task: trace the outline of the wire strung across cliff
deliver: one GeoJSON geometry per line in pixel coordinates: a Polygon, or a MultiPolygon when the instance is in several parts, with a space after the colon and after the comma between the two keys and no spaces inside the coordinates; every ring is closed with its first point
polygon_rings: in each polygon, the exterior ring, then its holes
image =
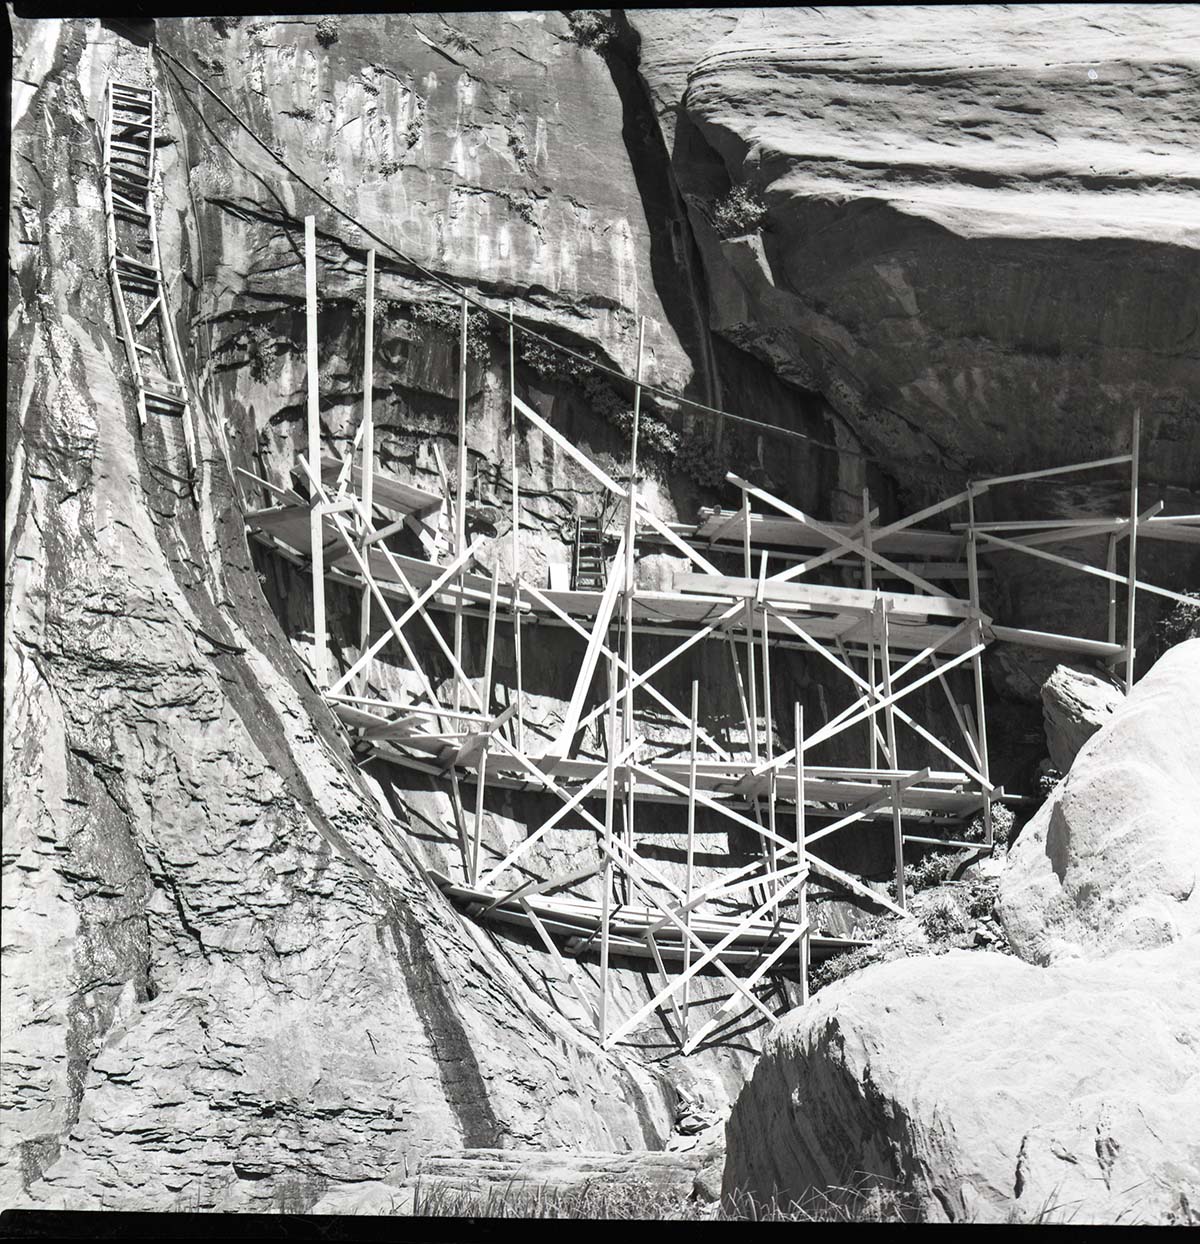
{"type": "MultiPolygon", "coordinates": [[[[155,43],[150,43],[153,53],[179,68],[232,117],[234,121],[296,181],[347,221],[431,282],[444,288],[488,316],[551,349],[592,368],[597,372],[626,384],[631,382],[624,374],[545,336],[526,326],[514,323],[505,315],[473,297],[451,281],[427,268],[390,241],[374,231],[308,181],[284,159],[280,153],[257,134],[220,95],[175,56],[155,43]]],[[[758,432],[800,440],[838,454],[860,458],[878,465],[884,465],[879,459],[862,451],[840,446],[805,433],[737,415],[652,385],[641,383],[642,391],[660,398],[669,403],[683,405],[693,410],[754,428],[758,432]]]]}

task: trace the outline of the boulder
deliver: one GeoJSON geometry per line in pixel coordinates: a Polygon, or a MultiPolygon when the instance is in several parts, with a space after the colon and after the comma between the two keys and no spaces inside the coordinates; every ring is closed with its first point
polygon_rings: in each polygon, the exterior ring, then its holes
{"type": "Polygon", "coordinates": [[[999,912],[1014,951],[1028,960],[1043,964],[1070,955],[1104,956],[1127,945],[1157,945],[1200,930],[1200,708],[1200,640],[1190,640],[1167,651],[1100,730],[1083,746],[1068,774],[1015,842],[1001,884],[999,912]]]}
{"type": "Polygon", "coordinates": [[[1042,686],[1041,691],[1046,738],[1053,765],[1064,774],[1070,767],[1083,744],[1106,723],[1124,697],[1118,686],[1111,680],[1077,666],[1059,664],[1042,686]]]}
{"type": "Polygon", "coordinates": [[[919,1218],[936,1221],[1200,1222],[1200,1155],[1192,1125],[1200,1108],[1200,938],[1148,951],[1126,951],[1103,962],[1071,961],[1043,969],[1000,954],[964,950],[879,964],[822,990],[809,1006],[792,1012],[777,1026],[729,1121],[723,1192],[802,1199],[807,1192],[852,1185],[862,1171],[895,1188],[919,1218]]]}

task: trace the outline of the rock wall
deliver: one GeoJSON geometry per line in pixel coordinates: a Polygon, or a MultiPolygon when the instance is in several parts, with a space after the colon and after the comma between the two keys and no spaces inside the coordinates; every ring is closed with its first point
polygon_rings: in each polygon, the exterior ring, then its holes
{"type": "MultiPolygon", "coordinates": [[[[883,131],[881,96],[915,125],[945,109],[944,81],[963,99],[1003,80],[996,117],[1063,109],[1037,60],[1037,21],[1018,39],[987,15],[980,36],[1003,50],[991,69],[933,73],[887,12],[838,17],[852,52],[833,45],[806,11],[616,12],[603,47],[585,47],[562,13],[339,17],[330,36],[315,17],[162,21],[150,35],[224,97],[265,148],[179,68],[151,60],[120,23],[15,19],[6,493],[5,736],[3,898],[4,1197],[75,1206],[307,1208],[360,1182],[391,1188],[428,1152],[464,1147],[659,1148],[670,1135],[681,1090],[720,1108],[742,1085],[750,1055],[735,1042],[687,1061],[664,1058],[657,1019],[623,1055],[599,1056],[544,993],[550,962],[538,948],[461,921],[419,874],[444,854],[445,793],[351,761],[345,738],[302,672],[312,626],[302,578],[245,544],[240,515],[258,499],[231,468],[283,479],[303,445],[302,217],[318,216],[323,434],[344,448],[361,409],[362,272],[369,235],[291,177],[288,167],[410,257],[526,323],[632,374],[639,315],[647,317],[647,378],[673,391],[837,444],[845,453],[727,426],[719,459],[835,518],[857,516],[864,483],[886,512],[971,470],[1045,464],[1086,446],[1119,449],[1125,408],[1143,400],[1149,481],[1180,484],[1171,508],[1195,509],[1195,324],[1182,319],[1197,243],[1177,210],[1194,189],[1177,167],[1189,89],[1177,61],[1190,16],[1161,5],[1134,22],[1100,87],[1137,133],[1160,122],[1130,101],[1158,89],[1174,117],[1137,173],[1036,172],[1026,127],[981,159],[898,161],[911,135],[883,131]],[[201,415],[199,505],[161,471],[161,428],[140,439],[105,282],[96,126],[105,81],[111,73],[157,84],[162,115],[160,228],[165,267],[201,415]],[[747,176],[767,201],[766,230],[717,238],[710,201],[747,176]],[[853,153],[870,134],[886,156],[864,166],[853,153]]],[[[454,434],[454,338],[413,312],[445,297],[434,281],[380,243],[375,409],[384,466],[428,484],[454,434]]],[[[536,435],[519,438],[529,574],[565,557],[571,521],[597,504],[588,484],[536,435]]],[[[470,369],[471,500],[503,509],[507,498],[507,341],[482,330],[470,369]]],[[[573,375],[518,356],[520,388],[564,433],[618,470],[626,441],[573,375]]],[[[664,519],[729,498],[680,468],[684,450],[652,459],[647,488],[664,519]]],[[[776,661],[776,701],[828,716],[844,695],[798,661],[776,661]]],[[[735,717],[731,679],[696,662],[663,689],[681,704],[698,676],[715,716],[735,717]]],[[[1003,575],[1017,624],[1046,607],[1078,612],[1078,598],[1003,575]]],[[[514,841],[538,812],[531,804],[488,796],[488,842],[514,841]]],[[[689,452],[711,453],[714,424],[658,403],[654,413],[689,452]]],[[[888,842],[862,833],[834,863],[884,872],[888,842]]],[[[629,1014],[651,994],[649,974],[618,972],[615,1011],[629,1014]]],[[[1099,146],[1128,142],[1101,107],[1069,121],[1071,143],[1104,120],[1099,146]]],[[[331,596],[335,649],[353,641],[352,602],[331,596]]],[[[540,692],[548,721],[562,708],[563,681],[549,663],[540,692]]],[[[1177,557],[1158,581],[1184,584],[1191,564],[1177,557]]],[[[507,569],[504,529],[486,554],[507,569]]],[[[720,855],[750,849],[722,832],[720,855]]]]}
{"type": "Polygon", "coordinates": [[[266,605],[245,544],[235,492],[211,424],[200,427],[201,487],[195,508],[150,468],[111,323],[92,121],[108,66],[129,47],[94,23],[18,24],[18,78],[37,82],[14,112],[14,190],[22,225],[11,233],[10,354],[6,576],[3,1054],[3,1200],[78,1207],[307,1208],[340,1183],[401,1178],[429,1150],[470,1144],[657,1148],[674,1123],[674,1089],[627,1058],[602,1056],[528,989],[503,955],[435,893],[351,762],[340,729],[312,690],[266,605]]]}

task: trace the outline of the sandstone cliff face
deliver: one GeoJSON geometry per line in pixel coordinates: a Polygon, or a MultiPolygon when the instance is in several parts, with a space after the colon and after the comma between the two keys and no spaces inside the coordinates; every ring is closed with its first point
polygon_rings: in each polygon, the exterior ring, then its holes
{"type": "Polygon", "coordinates": [[[1081,751],[1071,771],[1017,841],[1001,876],[1000,914],[1013,949],[1022,959],[960,951],[872,966],[821,991],[813,1005],[793,1012],[778,1024],[728,1124],[725,1189],[796,1195],[852,1182],[858,1172],[896,1182],[918,1217],[944,1221],[1050,1220],[1080,1222],[1195,1222],[1200,1186],[1193,1122],[1200,1088],[1200,1052],[1196,1038],[1200,997],[1200,931],[1196,922],[1197,818],[1200,730],[1195,711],[1200,641],[1191,640],[1168,651],[1081,751]]]}
{"type": "Polygon", "coordinates": [[[841,13],[812,8],[631,12],[630,21],[642,33],[643,72],[668,123],[673,165],[701,242],[714,295],[714,327],[788,357],[909,483],[920,468],[938,476],[1102,456],[1127,437],[1130,409],[1140,404],[1152,444],[1145,463],[1156,478],[1194,488],[1200,469],[1196,411],[1197,326],[1188,293],[1200,274],[1200,245],[1190,153],[1194,145],[1194,51],[1200,27],[1191,7],[1025,6],[1017,8],[860,8],[841,13]],[[739,238],[721,240],[700,224],[706,207],[731,184],[748,183],[767,204],[766,225],[739,238]]]}
{"type": "Polygon", "coordinates": [[[213,425],[200,428],[203,473],[198,507],[178,498],[149,466],[113,333],[99,220],[97,150],[89,132],[98,90],[120,43],[92,23],[24,27],[23,74],[38,84],[17,119],[15,163],[24,225],[12,235],[10,409],[5,681],[4,996],[4,1200],[76,1207],[251,1206],[308,1209],[330,1185],[401,1177],[430,1148],[513,1143],[634,1148],[659,1145],[673,1122],[673,1090],[634,1064],[596,1054],[528,990],[490,941],[459,920],[420,876],[408,847],[363,785],[334,722],[310,688],[263,601],[213,425]]]}
{"type": "MultiPolygon", "coordinates": [[[[656,1148],[671,1134],[677,1085],[719,1107],[739,1090],[750,1056],[736,1044],[688,1060],[663,1060],[657,1019],[638,1034],[646,1049],[602,1058],[542,996],[554,969],[540,949],[461,921],[419,875],[444,857],[445,793],[378,770],[363,774],[302,671],[312,620],[302,578],[245,545],[240,510],[259,503],[229,471],[240,465],[281,480],[303,446],[302,216],[317,213],[321,264],[322,422],[330,443],[346,445],[361,402],[363,233],[296,182],[184,74],[155,69],[164,125],[160,232],[201,416],[202,491],[195,509],[160,471],[156,433],[141,444],[105,281],[95,120],[107,76],[146,74],[146,54],[99,22],[15,21],[6,550],[3,1196],[74,1206],[309,1207],[361,1183],[385,1196],[424,1154],[453,1147],[656,1148]]],[[[727,428],[723,459],[833,517],[855,516],[864,482],[886,509],[967,469],[1007,466],[1009,433],[1036,466],[1099,444],[1121,450],[1119,412],[1144,390],[1149,340],[1162,335],[1147,432],[1169,448],[1149,456],[1148,478],[1195,483],[1196,435],[1186,425],[1196,326],[1176,322],[1196,243],[1162,211],[1138,241],[1091,228],[1086,238],[1041,226],[965,227],[931,191],[919,210],[875,201],[899,175],[886,161],[863,170],[846,148],[872,117],[843,104],[819,108],[828,143],[801,126],[788,79],[811,82],[812,18],[713,10],[703,19],[640,12],[616,17],[609,47],[581,48],[560,13],[343,17],[329,47],[316,40],[317,18],[161,22],[156,35],[303,176],[375,232],[520,319],[632,372],[638,315],[648,317],[648,378],[690,396],[890,459],[891,466],[727,428]],[[705,213],[747,161],[766,196],[770,227],[760,236],[718,240],[705,213]],[[1035,275],[1070,252],[1068,296],[1099,317],[1062,347],[1035,275]],[[1114,292],[1111,315],[1079,291],[1087,270],[1114,292]],[[1009,272],[1012,298],[954,300],[1009,272]],[[793,156],[773,111],[813,150],[793,156]],[[1099,389],[1079,360],[1090,349],[1101,362],[1099,389]]],[[[440,295],[414,268],[380,248],[375,410],[384,466],[423,483],[439,479],[431,446],[453,438],[454,345],[410,315],[440,295]]],[[[562,556],[569,521],[596,504],[585,481],[535,435],[519,441],[531,574],[562,556]]],[[[471,501],[502,507],[507,497],[506,341],[495,334],[470,366],[471,501]]],[[[626,443],[571,379],[518,360],[523,390],[566,434],[616,468],[626,443]]],[[[801,664],[777,661],[778,700],[828,715],[840,700],[801,664]]],[[[668,519],[719,496],[661,463],[648,486],[668,519]]],[[[737,715],[728,673],[679,669],[662,688],[681,704],[697,675],[715,714],[737,715]]],[[[1163,132],[1164,156],[1134,189],[1156,204],[1190,193],[1163,132]]],[[[489,796],[488,840],[515,842],[537,809],[489,796]]],[[[838,49],[818,53],[826,77],[878,93],[878,72],[838,49]]],[[[835,863],[883,871],[888,844],[863,833],[835,863]]],[[[649,976],[617,972],[615,1013],[630,1013],[648,997],[649,976]]],[[[550,640],[540,694],[551,722],[565,694],[550,640]]],[[[1174,51],[1155,71],[1173,113],[1185,118],[1174,51]]],[[[331,596],[334,649],[353,638],[352,602],[331,596]]],[[[1176,17],[1138,18],[1149,47],[1176,17]]],[[[1077,177],[1063,191],[1090,205],[1100,187],[1077,177]]],[[[1044,606],[1033,580],[1014,622],[1044,606]]],[[[991,193],[978,171],[942,181],[991,193]]],[[[676,430],[708,439],[712,424],[683,418],[676,430]]],[[[1023,98],[1035,100],[1046,76],[1024,75],[1023,98]]],[[[508,570],[505,531],[486,554],[508,570]]],[[[891,104],[919,118],[919,94],[891,104]]],[[[750,849],[724,833],[720,854],[750,849]]],[[[885,43],[908,48],[879,17],[885,43]]]]}

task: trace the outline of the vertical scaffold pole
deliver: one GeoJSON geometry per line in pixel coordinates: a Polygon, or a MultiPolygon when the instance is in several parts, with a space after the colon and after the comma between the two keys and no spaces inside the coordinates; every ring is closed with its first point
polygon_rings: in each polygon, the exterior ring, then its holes
{"type": "Polygon", "coordinates": [[[1127,595],[1125,669],[1125,687],[1127,696],[1131,691],[1134,679],[1135,644],[1136,581],[1138,522],[1138,487],[1140,440],[1140,408],[1134,411],[1131,441],[1131,487],[1127,595]]]}
{"type": "MultiPolygon", "coordinates": [[[[364,335],[363,388],[363,428],[361,444],[362,499],[366,522],[363,526],[361,552],[364,561],[369,565],[370,550],[367,543],[374,520],[373,509],[374,444],[373,411],[374,304],[376,252],[372,247],[367,254],[364,335]]],[[[372,595],[369,585],[364,585],[360,617],[360,651],[365,651],[368,645],[370,632],[372,595]]],[[[359,680],[359,694],[365,694],[369,669],[365,665],[359,680]]]]}
{"type": "MultiPolygon", "coordinates": [[[[765,598],[765,584],[768,562],[767,551],[762,551],[756,602],[760,614],[762,629],[762,655],[761,659],[763,683],[764,747],[767,762],[771,763],[774,758],[774,751],[769,639],[769,624],[770,614],[765,598]]],[[[776,830],[776,808],[777,772],[773,766],[768,773],[767,795],[768,803],[767,811],[768,827],[771,836],[766,839],[766,852],[770,871],[773,875],[777,869],[775,836],[776,830]]],[[[778,879],[772,879],[771,893],[778,891],[778,879]]]]}
{"type": "Polygon", "coordinates": [[[687,813],[687,843],[685,901],[685,924],[689,935],[685,938],[684,961],[685,980],[682,1003],[683,1007],[683,1041],[686,1046],[688,1037],[690,994],[690,977],[685,976],[691,965],[692,947],[690,935],[692,922],[691,903],[694,885],[694,854],[696,799],[696,784],[698,725],[698,681],[693,679],[691,692],[690,751],[687,813]]]}
{"type": "MultiPolygon", "coordinates": [[[[899,802],[898,779],[893,778],[890,782],[892,797],[892,814],[897,902],[900,907],[906,909],[903,848],[902,821],[899,802]]],[[[882,595],[878,599],[876,607],[880,614],[881,654],[885,697],[891,698],[892,689],[888,607],[882,595]]],[[[896,742],[894,710],[889,702],[884,709],[888,749],[893,769],[899,770],[896,742]]]]}
{"type": "MultiPolygon", "coordinates": [[[[1108,582],[1108,615],[1107,642],[1115,645],[1117,632],[1117,581],[1111,578],[1108,582]]],[[[1106,570],[1111,575],[1116,575],[1118,542],[1118,533],[1114,532],[1107,537],[1107,547],[1106,570]]]]}
{"type": "MultiPolygon", "coordinates": [[[[633,608],[635,587],[634,578],[636,527],[637,462],[644,347],[645,320],[642,316],[639,325],[633,417],[627,523],[625,547],[624,658],[627,672],[623,710],[623,729],[622,748],[627,747],[632,739],[634,726],[633,705],[633,608]]],[[[634,779],[631,768],[625,786],[625,820],[626,844],[632,851],[634,838],[634,779]]]]}
{"type": "MultiPolygon", "coordinates": [[[[468,303],[464,295],[461,300],[458,390],[458,433],[455,525],[455,558],[461,557],[466,547],[467,446],[466,425],[467,395],[468,303]]],[[[454,623],[454,653],[457,666],[462,667],[463,631],[462,596],[460,592],[456,593],[454,623]]],[[[456,712],[461,711],[462,697],[461,681],[456,669],[454,677],[453,707],[456,712]]],[[[461,573],[456,577],[461,588],[462,578],[461,573]]]]}
{"type": "MultiPolygon", "coordinates": [[[[872,616],[870,629],[867,640],[866,673],[868,682],[873,690],[869,694],[869,703],[874,703],[875,670],[874,616],[872,616]]],[[[872,769],[878,768],[878,729],[877,716],[873,716],[868,719],[869,747],[869,764],[872,769]]],[[[864,487],[862,491],[863,516],[864,524],[862,537],[863,547],[871,551],[870,500],[869,488],[864,487]]],[[[863,586],[866,591],[874,590],[872,560],[864,557],[863,586]]]]}
{"type": "MultiPolygon", "coordinates": [[[[980,597],[975,524],[974,490],[968,484],[968,527],[967,560],[970,600],[976,623],[974,637],[974,643],[981,643],[984,635],[980,617],[980,597]]],[[[975,688],[977,741],[981,775],[990,785],[990,775],[982,662],[981,655],[976,653],[971,662],[975,688]]],[[[994,838],[991,791],[985,791],[983,809],[985,832],[985,846],[992,848],[994,838]]]]}
{"type": "Polygon", "coordinates": [[[601,909],[601,943],[599,1033],[602,1047],[606,1046],[608,1031],[608,975],[610,930],[609,926],[613,878],[611,847],[614,815],[616,740],[616,661],[609,660],[607,757],[606,780],[601,909]]]}
{"type": "MultiPolygon", "coordinates": [[[[748,695],[749,701],[748,739],[752,760],[757,764],[759,759],[758,712],[754,643],[754,602],[747,598],[745,608],[748,695]]],[[[748,579],[752,576],[749,498],[747,491],[742,489],[743,543],[743,576],[748,579]]]]}
{"type": "MultiPolygon", "coordinates": [[[[804,722],[803,709],[797,700],[794,704],[794,732],[796,752],[795,772],[796,792],[796,845],[797,863],[806,867],[806,832],[804,807],[805,797],[804,748],[804,722]]],[[[808,976],[810,957],[810,937],[806,931],[801,938],[800,956],[801,1002],[806,1003],[809,997],[808,976]]],[[[799,888],[799,920],[802,925],[808,922],[807,894],[807,879],[799,888]]]]}
{"type": "MultiPolygon", "coordinates": [[[[305,216],[305,277],[307,345],[307,454],[314,478],[321,479],[321,455],[317,323],[315,216],[305,216]]],[[[314,627],[314,675],[318,689],[328,685],[328,662],[324,586],[323,547],[323,523],[319,491],[313,487],[310,492],[310,525],[314,627]]]]}
{"type": "Polygon", "coordinates": [[[524,752],[524,725],[522,639],[522,625],[519,605],[520,591],[520,512],[517,444],[518,440],[517,417],[515,398],[515,331],[511,303],[509,307],[508,353],[510,428],[510,463],[512,482],[512,596],[514,650],[517,705],[516,740],[518,750],[524,752]]]}

